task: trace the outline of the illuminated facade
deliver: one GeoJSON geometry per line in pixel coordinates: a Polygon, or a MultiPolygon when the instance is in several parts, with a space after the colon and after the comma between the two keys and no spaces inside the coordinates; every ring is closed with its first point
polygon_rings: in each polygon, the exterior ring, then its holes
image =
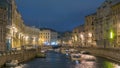
{"type": "Polygon", "coordinates": [[[40,31],[39,38],[40,36],[39,41],[39,45],[57,45],[57,42],[58,38],[57,40],[58,34],[58,33],[50,29],[40,29],[40,31]]]}
{"type": "Polygon", "coordinates": [[[114,0],[114,1],[111,8],[112,8],[112,15],[113,27],[113,31],[114,29],[113,35],[110,35],[114,37],[112,38],[112,37],[110,38],[114,39],[112,42],[114,45],[114,47],[120,47],[120,0],[114,0]]]}
{"type": "Polygon", "coordinates": [[[112,4],[111,0],[106,0],[97,10],[96,15],[97,13],[95,20],[95,34],[96,42],[98,47],[111,47],[110,38],[109,39],[110,35],[110,31],[112,30],[111,26],[112,27],[111,11],[111,2],[112,4]]]}
{"type": "Polygon", "coordinates": [[[72,38],[73,47],[74,46],[85,46],[85,38],[84,25],[81,25],[73,29],[72,38]]]}
{"type": "Polygon", "coordinates": [[[72,32],[66,31],[68,32],[65,32],[61,35],[60,40],[61,45],[65,46],[64,45],[70,46],[74,45],[72,43],[72,32]]]}
{"type": "Polygon", "coordinates": [[[16,6],[15,1],[10,2],[12,3],[12,10],[11,8],[12,13],[11,24],[8,26],[10,26],[10,30],[11,34],[10,32],[11,36],[11,48],[21,48],[21,46],[30,45],[38,45],[39,31],[40,30],[34,27],[30,27],[25,25],[23,20],[22,17],[18,11],[16,6]]]}
{"type": "Polygon", "coordinates": [[[11,8],[12,6],[11,11],[11,15],[12,13],[11,17],[11,21],[9,25],[8,25],[10,28],[10,33],[9,33],[11,36],[11,48],[20,48],[21,46],[22,45],[23,45],[22,39],[23,41],[23,35],[21,35],[25,33],[24,32],[23,30],[25,30],[24,27],[24,23],[22,17],[19,12],[18,13],[17,7],[15,3],[15,1],[11,1],[11,8]]]}
{"type": "Polygon", "coordinates": [[[40,30],[37,28],[33,27],[25,26],[24,39],[24,45],[40,45],[38,43],[40,30]]]}
{"type": "Polygon", "coordinates": [[[21,14],[18,12],[17,7],[14,0],[4,0],[4,1],[2,0],[2,2],[0,2],[0,30],[1,28],[0,33],[0,37],[1,43],[0,41],[1,48],[0,46],[0,51],[11,50],[17,50],[15,49],[20,50],[21,48],[21,46],[32,45],[38,45],[39,33],[40,32],[39,29],[38,29],[34,27],[30,27],[25,25],[23,20],[21,14]],[[3,2],[5,3],[2,3],[3,2]]]}
{"type": "Polygon", "coordinates": [[[55,31],[51,31],[51,45],[57,45],[58,43],[58,33],[55,31]]]}
{"type": "Polygon", "coordinates": [[[93,46],[91,47],[96,46],[95,33],[95,23],[96,13],[89,15],[85,17],[85,33],[86,37],[85,35],[86,43],[85,44],[87,47],[91,46],[93,46]]]}

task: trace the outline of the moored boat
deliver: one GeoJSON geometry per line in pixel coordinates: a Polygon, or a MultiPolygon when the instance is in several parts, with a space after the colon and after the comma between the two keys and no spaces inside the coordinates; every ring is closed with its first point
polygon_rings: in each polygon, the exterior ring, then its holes
{"type": "Polygon", "coordinates": [[[81,59],[81,54],[80,53],[76,54],[74,54],[74,53],[70,55],[71,59],[71,60],[76,61],[80,61],[81,59]]]}
{"type": "Polygon", "coordinates": [[[18,66],[18,62],[19,64],[18,60],[10,60],[6,62],[5,65],[7,67],[13,67],[18,66]]]}

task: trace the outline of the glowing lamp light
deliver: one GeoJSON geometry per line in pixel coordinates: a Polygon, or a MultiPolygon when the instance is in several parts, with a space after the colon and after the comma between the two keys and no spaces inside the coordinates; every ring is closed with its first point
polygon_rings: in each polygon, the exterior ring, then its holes
{"type": "Polygon", "coordinates": [[[77,36],[75,36],[75,41],[77,41],[77,36]]]}
{"type": "Polygon", "coordinates": [[[113,39],[114,38],[114,34],[112,30],[110,33],[110,39],[113,39]]]}
{"type": "Polygon", "coordinates": [[[83,35],[81,33],[80,37],[83,38],[83,35]]]}
{"type": "Polygon", "coordinates": [[[26,41],[27,41],[29,37],[27,36],[25,37],[26,41]]]}
{"type": "Polygon", "coordinates": [[[55,45],[57,43],[53,42],[52,41],[51,45],[55,45]]]}
{"type": "Polygon", "coordinates": [[[33,37],[33,41],[36,41],[36,37],[33,37]]]}
{"type": "Polygon", "coordinates": [[[49,45],[49,43],[48,42],[44,42],[45,45],[49,45]]]}
{"type": "Polygon", "coordinates": [[[17,34],[18,31],[16,27],[12,27],[15,33],[16,32],[17,34]]]}
{"type": "Polygon", "coordinates": [[[51,45],[57,45],[59,43],[55,42],[51,42],[51,45]]]}
{"type": "Polygon", "coordinates": [[[91,37],[92,37],[92,33],[88,33],[88,36],[91,37]]]}
{"type": "Polygon", "coordinates": [[[84,35],[82,33],[80,36],[83,41],[84,39],[84,35]]]}

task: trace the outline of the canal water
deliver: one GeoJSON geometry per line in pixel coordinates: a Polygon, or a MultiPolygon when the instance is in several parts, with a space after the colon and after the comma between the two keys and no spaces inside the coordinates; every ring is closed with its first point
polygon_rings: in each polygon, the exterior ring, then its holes
{"type": "Polygon", "coordinates": [[[79,63],[74,62],[76,61],[72,61],[66,57],[67,56],[60,53],[54,52],[49,52],[48,51],[47,56],[46,58],[38,58],[26,63],[25,63],[23,68],[120,68],[120,65],[114,62],[106,60],[106,59],[99,58],[98,57],[96,61],[82,61],[79,63]]]}

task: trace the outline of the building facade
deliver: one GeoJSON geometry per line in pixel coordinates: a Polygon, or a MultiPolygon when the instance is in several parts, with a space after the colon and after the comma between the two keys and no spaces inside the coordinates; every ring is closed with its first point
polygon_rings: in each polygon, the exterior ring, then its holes
{"type": "Polygon", "coordinates": [[[57,36],[58,38],[58,33],[57,32],[50,29],[45,29],[47,28],[43,29],[45,28],[41,29],[40,28],[40,33],[39,38],[40,36],[39,40],[39,44],[42,45],[57,45],[57,40],[58,42],[57,36]]]}
{"type": "Polygon", "coordinates": [[[65,46],[72,46],[73,45],[72,42],[72,32],[68,31],[67,31],[63,33],[62,34],[60,38],[60,45],[65,46]]]}
{"type": "Polygon", "coordinates": [[[7,19],[8,15],[8,12],[7,14],[8,10],[7,7],[8,3],[6,1],[2,1],[0,0],[0,51],[2,51],[6,50],[6,40],[5,42],[6,38],[6,30],[7,32],[6,26],[8,22],[8,17],[7,19]]]}
{"type": "Polygon", "coordinates": [[[85,17],[85,34],[86,44],[85,44],[87,47],[96,46],[95,33],[95,23],[96,13],[89,15],[85,17]]]}
{"type": "Polygon", "coordinates": [[[0,46],[0,51],[13,50],[20,50],[22,46],[25,46],[30,44],[33,45],[38,45],[39,31],[39,29],[31,27],[25,25],[21,15],[18,11],[17,8],[15,1],[16,0],[0,0],[0,44],[1,48],[0,46]],[[28,44],[27,44],[28,42],[32,42],[28,44]],[[28,39],[26,42],[26,38],[28,39]]]}
{"type": "Polygon", "coordinates": [[[15,0],[11,0],[13,1],[10,1],[11,7],[8,8],[10,8],[9,11],[10,13],[11,11],[10,15],[11,13],[10,20],[10,21],[8,25],[7,26],[9,30],[7,36],[7,37],[11,38],[8,40],[10,40],[9,44],[11,45],[7,45],[12,48],[10,49],[19,49],[22,47],[20,46],[33,45],[38,45],[38,39],[39,33],[39,29],[33,27],[27,26],[25,25],[23,20],[21,14],[18,12],[17,7],[15,3],[15,0]]]}
{"type": "Polygon", "coordinates": [[[25,26],[24,39],[24,44],[22,45],[34,45],[32,46],[40,45],[38,43],[40,30],[38,28],[27,26],[25,26]]]}
{"type": "Polygon", "coordinates": [[[85,38],[84,25],[79,25],[81,26],[77,26],[77,27],[73,29],[72,36],[72,42],[73,46],[85,46],[85,38]]]}
{"type": "Polygon", "coordinates": [[[112,15],[113,29],[113,34],[114,34],[112,42],[114,45],[114,47],[120,47],[120,0],[114,0],[112,4],[112,8],[111,6],[112,10],[112,15]]]}
{"type": "Polygon", "coordinates": [[[95,32],[96,42],[98,47],[111,47],[110,38],[110,33],[112,30],[111,26],[112,27],[111,11],[111,5],[112,1],[108,0],[106,0],[97,10],[96,15],[97,13],[95,21],[95,32]]]}

